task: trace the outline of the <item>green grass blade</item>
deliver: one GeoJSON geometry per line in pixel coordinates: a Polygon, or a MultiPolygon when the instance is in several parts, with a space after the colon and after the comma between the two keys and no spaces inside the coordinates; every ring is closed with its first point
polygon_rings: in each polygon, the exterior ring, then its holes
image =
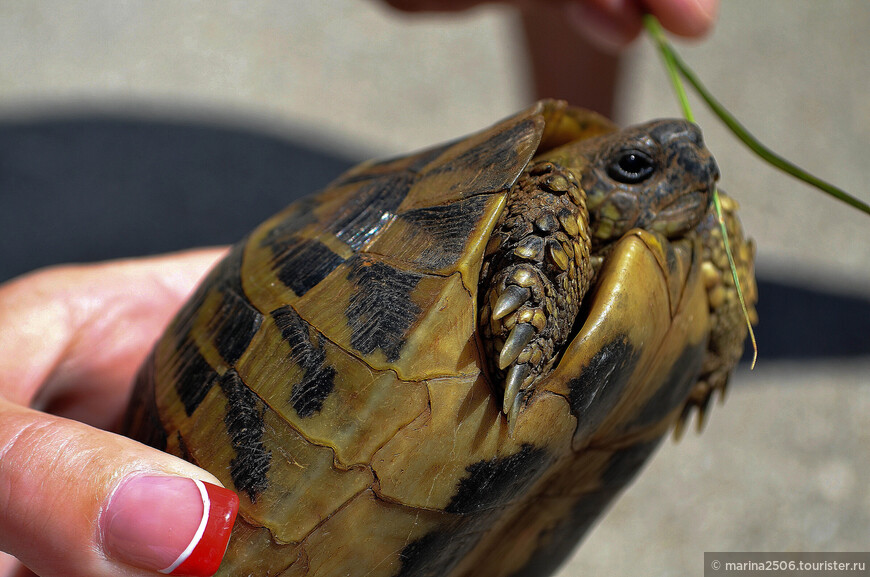
{"type": "MultiPolygon", "coordinates": [[[[869,215],[870,215],[870,205],[839,188],[813,175],[782,157],[764,145],[747,130],[706,88],[694,73],[676,53],[667,41],[659,23],[650,15],[646,15],[644,22],[647,29],[656,43],[672,77],[681,75],[694,89],[710,108],[732,132],[751,150],[769,164],[790,175],[869,215]]],[[[686,94],[678,80],[680,87],[677,91],[686,94]]],[[[679,99],[683,102],[684,96],[679,99]]]]}
{"type": "MultiPolygon", "coordinates": [[[[686,69],[668,43],[663,30],[657,19],[648,13],[644,17],[644,24],[648,32],[656,43],[662,57],[686,119],[694,123],[694,118],[685,89],[680,78],[680,72],[684,75],[686,69]]],[[[757,341],[753,329],[730,246],[728,233],[722,213],[718,190],[714,186],[713,195],[714,208],[722,236],[724,246],[735,287],[753,349],[753,357],[751,369],[755,367],[758,355],[757,341]]],[[[697,90],[700,83],[696,84],[689,80],[697,90]]]]}
{"type": "Polygon", "coordinates": [[[675,61],[673,51],[665,50],[668,44],[664,31],[656,18],[649,13],[644,16],[644,24],[648,32],[659,48],[660,54],[663,59],[673,87],[683,112],[684,117],[691,122],[695,122],[686,91],[679,75],[679,71],[675,61]]]}
{"type": "Polygon", "coordinates": [[[723,243],[729,264],[738,298],[748,330],[748,334],[753,348],[753,357],[750,369],[754,369],[758,358],[758,351],[756,338],[751,324],[749,315],[740,283],[736,266],[731,249],[727,230],[723,216],[719,197],[718,190],[714,190],[713,200],[718,222],[722,236],[723,243]]]}

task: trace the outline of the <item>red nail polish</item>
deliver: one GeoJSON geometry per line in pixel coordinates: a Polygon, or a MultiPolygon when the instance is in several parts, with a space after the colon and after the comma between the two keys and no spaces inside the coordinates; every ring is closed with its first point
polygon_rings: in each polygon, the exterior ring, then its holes
{"type": "Polygon", "coordinates": [[[213,575],[218,569],[227,547],[232,528],[239,506],[239,499],[235,493],[212,484],[196,481],[201,491],[205,510],[201,522],[202,531],[197,531],[186,549],[179,556],[174,563],[159,572],[172,575],[197,577],[201,576],[206,577],[213,575]]]}
{"type": "Polygon", "coordinates": [[[104,548],[110,557],[138,567],[155,570],[165,574],[195,577],[209,577],[217,571],[226,549],[239,504],[238,498],[232,491],[207,483],[182,477],[156,476],[144,476],[129,479],[116,490],[102,516],[101,521],[104,548]]]}

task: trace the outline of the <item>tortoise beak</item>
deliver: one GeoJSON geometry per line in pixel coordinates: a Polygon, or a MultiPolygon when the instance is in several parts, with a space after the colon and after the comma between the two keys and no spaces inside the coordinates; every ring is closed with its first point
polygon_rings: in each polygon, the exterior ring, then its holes
{"type": "Polygon", "coordinates": [[[694,124],[686,122],[684,131],[674,132],[670,137],[678,140],[678,157],[685,170],[696,178],[698,183],[702,183],[702,190],[707,196],[706,209],[712,205],[714,191],[721,174],[717,163],[711,152],[706,148],[701,130],[694,124]]]}
{"type": "Polygon", "coordinates": [[[698,155],[701,159],[705,159],[700,168],[699,178],[709,184],[708,189],[712,191],[721,174],[714,157],[706,147],[701,129],[697,125],[690,123],[686,123],[686,131],[678,136],[691,142],[695,149],[694,153],[698,155]]]}

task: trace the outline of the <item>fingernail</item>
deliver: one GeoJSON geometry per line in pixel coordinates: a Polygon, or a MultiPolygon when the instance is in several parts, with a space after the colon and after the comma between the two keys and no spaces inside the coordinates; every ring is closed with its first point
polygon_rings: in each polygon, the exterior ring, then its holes
{"type": "Polygon", "coordinates": [[[155,570],[165,574],[181,576],[208,577],[216,573],[225,552],[239,505],[237,494],[212,484],[188,478],[167,476],[141,476],[127,480],[115,491],[101,517],[101,525],[104,549],[109,557],[141,568],[155,570]]]}
{"type": "Polygon", "coordinates": [[[709,22],[713,22],[715,20],[717,12],[718,4],[715,0],[694,0],[694,3],[697,9],[709,22]]]}

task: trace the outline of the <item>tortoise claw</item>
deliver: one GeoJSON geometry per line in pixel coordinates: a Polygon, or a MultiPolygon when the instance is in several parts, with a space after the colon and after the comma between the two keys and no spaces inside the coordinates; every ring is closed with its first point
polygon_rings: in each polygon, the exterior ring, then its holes
{"type": "Polygon", "coordinates": [[[507,375],[505,386],[505,390],[503,402],[503,412],[507,415],[511,411],[517,398],[519,398],[520,389],[523,383],[529,374],[530,370],[529,366],[525,364],[513,365],[507,375]]]}
{"type": "Polygon", "coordinates": [[[514,398],[507,413],[508,427],[508,435],[513,437],[513,434],[519,412],[522,406],[523,398],[523,394],[517,394],[514,398]]]}
{"type": "Polygon", "coordinates": [[[508,336],[500,353],[499,358],[499,368],[503,370],[515,361],[525,347],[534,337],[536,332],[533,325],[526,323],[518,323],[513,328],[508,336]]]}
{"type": "Polygon", "coordinates": [[[513,312],[529,299],[531,292],[529,288],[521,287],[514,285],[508,285],[498,299],[492,309],[492,319],[500,319],[513,312]]]}

